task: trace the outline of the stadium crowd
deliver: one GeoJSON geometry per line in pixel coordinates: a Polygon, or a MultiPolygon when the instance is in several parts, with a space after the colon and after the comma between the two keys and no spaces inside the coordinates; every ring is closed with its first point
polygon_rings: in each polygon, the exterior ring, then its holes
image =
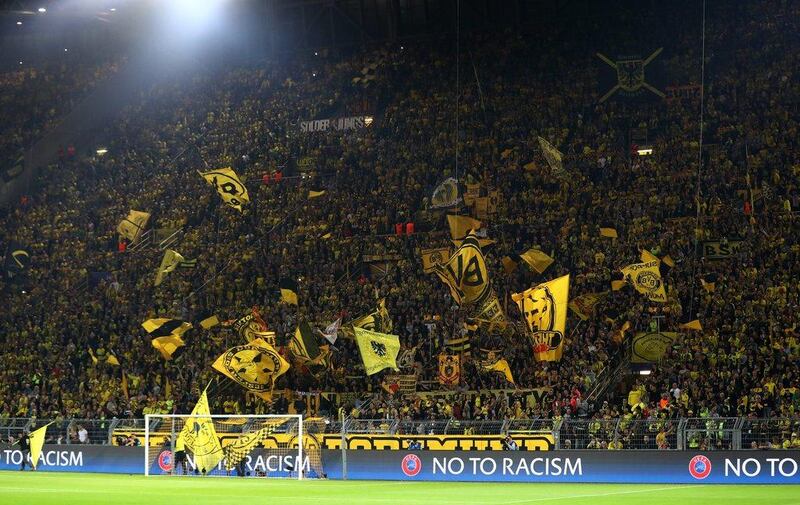
{"type": "MultiPolygon", "coordinates": [[[[500,192],[496,213],[485,219],[493,244],[485,249],[493,284],[511,320],[521,318],[509,295],[570,272],[570,296],[609,291],[621,267],[638,261],[642,248],[676,261],[665,277],[668,303],[652,303],[629,287],[609,293],[586,322],[570,313],[564,355],[560,362],[536,362],[525,335],[476,333],[457,388],[437,402],[398,392],[386,375],[364,376],[354,341],[340,335],[328,370],[314,375],[294,366],[276,385],[276,391],[338,391],[358,400],[341,405],[356,417],[415,419],[520,419],[572,417],[591,421],[591,438],[574,436],[575,445],[613,449],[643,435],[654,448],[669,446],[673,417],[790,417],[777,443],[796,440],[800,394],[798,387],[800,268],[797,108],[800,103],[797,40],[798,5],[719,19],[709,26],[702,155],[699,151],[699,93],[657,99],[617,97],[601,103],[601,70],[589,41],[548,51],[537,37],[475,35],[462,43],[474,66],[455,88],[455,54],[426,44],[385,47],[351,55],[299,57],[288,63],[198,71],[192,80],[157,86],[110,127],[107,155],[64,159],[44,172],[26,204],[0,214],[0,241],[3,251],[12,240],[30,247],[32,262],[23,291],[3,280],[4,311],[0,314],[0,415],[4,417],[138,418],[144,413],[189,412],[203,386],[217,376],[209,365],[240,338],[224,326],[187,333],[185,353],[167,362],[152,347],[140,325],[145,319],[162,316],[191,321],[210,313],[231,321],[256,308],[284,346],[301,320],[321,329],[340,316],[345,323],[372,311],[383,297],[404,350],[415,349],[413,362],[403,373],[417,373],[418,387],[437,388],[438,358],[445,340],[463,331],[464,316],[437,277],[423,273],[420,249],[451,245],[444,212],[429,208],[433,188],[448,176],[500,192]],[[187,273],[175,272],[156,288],[152,282],[163,251],[153,248],[123,252],[115,227],[131,208],[150,212],[152,228],[182,231],[174,248],[198,265],[187,273]],[[601,397],[587,401],[598,377],[624,356],[633,333],[658,330],[682,333],[650,375],[620,381],[601,397]],[[231,165],[246,183],[252,203],[241,213],[224,205],[196,171],[231,165]],[[373,125],[352,131],[302,132],[299,121],[357,115],[374,116],[373,125]],[[522,265],[509,275],[500,259],[532,247],[548,252],[556,261],[541,276],[522,265]],[[498,375],[480,372],[481,349],[492,349],[508,360],[518,389],[507,394],[487,391],[515,388],[498,375]],[[536,146],[539,134],[563,151],[568,180],[555,176],[536,146]],[[736,252],[727,259],[709,260],[699,245],[704,239],[736,242],[736,252]],[[277,283],[283,277],[298,279],[299,308],[280,301],[277,283]],[[629,142],[630,129],[647,129],[654,153],[639,157],[629,142]],[[618,417],[630,423],[619,438],[603,430],[603,422],[618,417]],[[363,256],[390,257],[385,273],[367,267],[363,256]],[[652,434],[633,433],[636,420],[654,420],[652,434]],[[366,85],[352,80],[373,64],[375,77],[366,85]],[[703,330],[679,330],[680,323],[699,318],[703,330]],[[396,223],[414,223],[414,234],[395,234],[396,223]],[[599,227],[615,227],[619,238],[601,237],[599,227]],[[321,198],[307,199],[308,188],[327,190],[321,198]],[[120,359],[120,368],[103,361],[111,351],[120,359]],[[544,387],[544,399],[527,391],[544,387]]],[[[674,43],[663,64],[674,85],[699,85],[696,33],[665,22],[674,43]]],[[[296,408],[283,396],[270,405],[222,378],[211,389],[216,412],[267,413],[296,408]]],[[[32,138],[45,126],[20,122],[18,138],[32,138]]],[[[83,83],[64,81],[63,92],[82,88],[83,83]]]]}

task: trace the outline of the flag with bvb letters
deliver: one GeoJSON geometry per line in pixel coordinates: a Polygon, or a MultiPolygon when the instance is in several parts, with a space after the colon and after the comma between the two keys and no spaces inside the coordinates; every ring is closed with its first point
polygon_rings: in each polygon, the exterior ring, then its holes
{"type": "Polygon", "coordinates": [[[505,315],[495,291],[492,289],[489,295],[482,304],[480,308],[472,317],[473,322],[483,326],[486,331],[490,333],[496,330],[504,330],[507,326],[505,315]]]}
{"type": "Polygon", "coordinates": [[[241,212],[243,205],[249,203],[249,197],[247,189],[242,183],[237,174],[230,168],[222,168],[199,174],[211,185],[214,186],[218,193],[225,203],[241,212]]]}
{"type": "Polygon", "coordinates": [[[178,437],[182,442],[185,448],[192,452],[197,470],[205,476],[212,471],[223,458],[224,454],[211,417],[206,391],[204,390],[191,413],[194,416],[203,416],[188,418],[178,437]]]}
{"type": "Polygon", "coordinates": [[[665,303],[667,299],[664,285],[659,268],[660,260],[657,259],[653,260],[629,265],[621,269],[626,282],[630,283],[639,293],[643,294],[651,301],[665,303]]]}
{"type": "Polygon", "coordinates": [[[447,285],[454,300],[460,305],[465,305],[484,302],[490,291],[490,285],[486,263],[477,238],[474,233],[470,232],[463,242],[446,263],[435,265],[433,270],[441,280],[447,285]]]}
{"type": "Polygon", "coordinates": [[[217,359],[212,366],[216,370],[240,385],[249,391],[266,400],[271,400],[275,381],[289,369],[290,365],[278,352],[273,346],[261,339],[255,339],[247,344],[230,348],[217,359]]]}
{"type": "Polygon", "coordinates": [[[372,375],[386,368],[390,368],[396,371],[398,370],[396,361],[400,350],[399,336],[375,332],[356,327],[354,329],[356,342],[358,346],[367,375],[372,375]]]}
{"type": "Polygon", "coordinates": [[[534,356],[537,361],[559,361],[562,355],[565,336],[566,319],[569,294],[569,274],[548,282],[542,283],[523,292],[512,294],[512,298],[517,304],[528,326],[533,346],[534,356]]]}
{"type": "Polygon", "coordinates": [[[443,248],[422,249],[421,254],[424,273],[434,273],[435,265],[445,263],[450,257],[450,247],[441,247],[443,248]]]}

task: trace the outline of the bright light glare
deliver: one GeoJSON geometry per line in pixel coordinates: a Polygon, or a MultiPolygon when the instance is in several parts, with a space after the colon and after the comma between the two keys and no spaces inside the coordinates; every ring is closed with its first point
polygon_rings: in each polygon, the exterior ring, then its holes
{"type": "Polygon", "coordinates": [[[46,13],[47,11],[47,9],[43,7],[39,7],[41,8],[38,8],[38,12],[41,13],[46,13]]]}
{"type": "Polygon", "coordinates": [[[23,24],[22,21],[18,21],[15,23],[19,26],[23,24]]]}
{"type": "Polygon", "coordinates": [[[651,148],[642,148],[637,150],[637,152],[639,156],[643,156],[652,155],[653,153],[653,149],[651,148]]]}
{"type": "Polygon", "coordinates": [[[110,8],[111,13],[112,12],[116,12],[116,8],[112,8],[114,7],[110,8]]]}
{"type": "Polygon", "coordinates": [[[107,153],[108,151],[106,148],[102,147],[101,147],[96,150],[96,154],[99,156],[101,156],[107,153]]]}
{"type": "Polygon", "coordinates": [[[653,370],[647,369],[642,369],[644,370],[640,370],[639,373],[641,375],[650,375],[652,371],[653,370]]]}

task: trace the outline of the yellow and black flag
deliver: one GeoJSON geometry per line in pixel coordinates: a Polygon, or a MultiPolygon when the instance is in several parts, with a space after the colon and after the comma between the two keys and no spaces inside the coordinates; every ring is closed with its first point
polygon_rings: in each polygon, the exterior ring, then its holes
{"type": "Polygon", "coordinates": [[[151,215],[150,213],[131,209],[127,217],[118,224],[117,230],[120,235],[132,243],[136,241],[144,230],[151,215]]]}
{"type": "Polygon", "coordinates": [[[482,304],[480,308],[472,317],[472,322],[485,327],[486,331],[491,333],[497,330],[504,330],[507,326],[507,322],[499,300],[493,288],[489,295],[482,304]]]}
{"type": "Polygon", "coordinates": [[[176,444],[180,443],[192,453],[196,469],[203,475],[210,473],[217,466],[224,456],[224,454],[211,417],[206,391],[204,390],[191,413],[192,416],[199,416],[189,418],[177,438],[176,444]]]}
{"type": "Polygon", "coordinates": [[[461,362],[460,355],[440,354],[438,357],[438,372],[439,384],[447,386],[459,385],[461,373],[461,362]]]}
{"type": "MultiPolygon", "coordinates": [[[[638,292],[644,294],[651,301],[665,303],[667,299],[664,285],[659,268],[660,260],[656,259],[641,263],[631,264],[621,269],[626,282],[630,283],[638,292]]],[[[643,257],[645,256],[643,251],[643,257]]]]}
{"type": "Polygon", "coordinates": [[[257,310],[254,307],[249,313],[236,320],[233,324],[233,330],[250,343],[255,339],[261,339],[272,345],[275,345],[276,332],[269,330],[257,310]]]}
{"type": "Polygon", "coordinates": [[[570,300],[568,307],[582,320],[588,320],[594,312],[595,306],[609,294],[609,290],[604,292],[596,293],[586,293],[570,300]]]}
{"type": "Polygon", "coordinates": [[[19,243],[14,241],[9,243],[8,250],[5,259],[4,267],[8,278],[11,279],[25,273],[29,267],[30,263],[30,254],[26,247],[19,243]]]}
{"type": "Polygon", "coordinates": [[[296,280],[286,277],[280,280],[279,285],[281,297],[284,302],[288,304],[298,306],[298,293],[299,291],[297,282],[296,280]]]}
{"type": "Polygon", "coordinates": [[[481,365],[483,370],[489,372],[494,372],[502,376],[505,380],[513,385],[516,385],[512,372],[508,363],[506,359],[503,358],[493,362],[486,362],[481,365]]]}
{"type": "Polygon", "coordinates": [[[185,344],[182,337],[185,332],[192,328],[191,323],[169,318],[155,318],[143,322],[142,326],[152,338],[151,343],[155,349],[157,349],[165,360],[172,360],[178,356],[178,352],[185,344]]]}
{"type": "Polygon", "coordinates": [[[616,229],[612,227],[600,227],[600,236],[608,238],[614,238],[614,239],[618,238],[618,234],[616,229]]]}
{"type": "Polygon", "coordinates": [[[449,178],[444,181],[434,190],[431,200],[431,208],[446,208],[455,206],[461,202],[457,180],[453,178],[449,178]]]}
{"type": "Polygon", "coordinates": [[[702,331],[703,329],[701,322],[697,319],[684,323],[679,326],[680,329],[694,330],[698,331],[702,331]]]}
{"type": "Polygon", "coordinates": [[[172,272],[182,264],[185,260],[185,258],[177,252],[171,249],[167,249],[163,257],[157,273],[154,285],[159,286],[166,275],[172,272]]]}
{"type": "Polygon", "coordinates": [[[301,322],[296,329],[294,336],[289,345],[289,349],[297,362],[308,365],[322,365],[326,364],[327,353],[323,352],[317,342],[312,329],[307,322],[301,322]]]}
{"type": "Polygon", "coordinates": [[[448,222],[452,239],[457,240],[461,239],[467,236],[470,231],[480,229],[482,225],[482,222],[467,216],[451,215],[447,215],[448,222]]]}
{"type": "Polygon", "coordinates": [[[248,191],[234,171],[230,168],[223,168],[199,174],[215,188],[226,204],[242,212],[242,205],[249,203],[249,198],[248,191]]]}
{"type": "Polygon", "coordinates": [[[358,346],[367,375],[372,375],[384,369],[389,368],[398,371],[396,360],[400,350],[399,338],[397,335],[385,334],[371,331],[356,327],[354,329],[356,342],[358,346]]]}
{"type": "Polygon", "coordinates": [[[423,267],[423,271],[426,273],[433,273],[436,265],[444,263],[450,258],[450,253],[451,251],[449,247],[442,247],[444,248],[422,249],[421,252],[421,256],[423,267]]]}
{"type": "Polygon", "coordinates": [[[385,298],[381,298],[378,302],[378,306],[375,311],[352,322],[353,327],[360,328],[380,333],[388,333],[393,331],[393,324],[387,308],[385,298]]]}
{"type": "Polygon", "coordinates": [[[226,470],[230,471],[237,467],[242,460],[257,446],[269,438],[276,429],[277,420],[272,422],[268,422],[267,425],[260,429],[243,435],[227,444],[224,449],[225,455],[225,466],[226,470]]]}
{"type": "Polygon", "coordinates": [[[449,288],[453,298],[460,306],[474,303],[482,303],[490,293],[490,285],[486,263],[477,238],[471,231],[460,246],[446,263],[435,265],[433,270],[449,288]]]}
{"type": "Polygon", "coordinates": [[[565,336],[566,319],[569,294],[569,274],[548,282],[540,284],[521,293],[512,294],[512,298],[517,304],[527,323],[533,345],[534,355],[537,361],[559,361],[562,355],[565,336]]]}
{"type": "Polygon", "coordinates": [[[251,392],[266,400],[271,400],[275,381],[289,369],[290,365],[278,352],[275,348],[263,340],[255,339],[247,344],[230,348],[213,363],[213,368],[251,392]]]}
{"type": "Polygon", "coordinates": [[[544,272],[555,260],[545,253],[535,248],[531,248],[523,253],[519,254],[519,258],[529,265],[531,269],[540,274],[544,272]]]}
{"type": "Polygon", "coordinates": [[[315,188],[317,189],[311,189],[309,190],[307,195],[308,199],[312,199],[317,198],[323,196],[326,192],[326,190],[319,188],[315,188]]]}

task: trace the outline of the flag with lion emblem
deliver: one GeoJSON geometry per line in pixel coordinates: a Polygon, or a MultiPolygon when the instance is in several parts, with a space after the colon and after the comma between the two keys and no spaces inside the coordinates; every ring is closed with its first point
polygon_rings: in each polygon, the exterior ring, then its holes
{"type": "Polygon", "coordinates": [[[562,355],[565,332],[569,286],[569,274],[548,282],[540,284],[521,293],[512,294],[512,298],[517,304],[527,324],[534,349],[534,356],[537,361],[559,361],[562,355]]]}

